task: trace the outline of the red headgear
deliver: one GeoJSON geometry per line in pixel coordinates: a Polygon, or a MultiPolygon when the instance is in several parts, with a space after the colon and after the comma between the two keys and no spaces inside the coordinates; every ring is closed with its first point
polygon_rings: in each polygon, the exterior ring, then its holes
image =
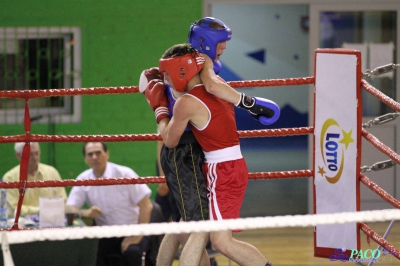
{"type": "Polygon", "coordinates": [[[202,70],[204,63],[204,58],[200,56],[200,54],[196,51],[186,54],[182,56],[177,56],[165,59],[159,59],[159,68],[160,72],[166,72],[171,78],[175,89],[179,92],[185,92],[187,83],[198,73],[202,70]]]}

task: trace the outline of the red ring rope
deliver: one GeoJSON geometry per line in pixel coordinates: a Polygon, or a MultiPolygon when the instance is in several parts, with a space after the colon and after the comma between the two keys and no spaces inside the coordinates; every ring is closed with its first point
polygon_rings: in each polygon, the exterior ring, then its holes
{"type": "MultiPolygon", "coordinates": [[[[108,185],[142,184],[165,183],[165,176],[154,176],[156,177],[148,176],[150,177],[128,178],[124,177],[106,178],[101,178],[81,180],[70,179],[58,180],[50,180],[30,181],[8,182],[0,182],[0,188],[20,188],[22,185],[27,188],[50,187],[67,187],[71,186],[108,185]]],[[[297,171],[267,172],[259,172],[249,173],[249,179],[281,179],[290,178],[313,177],[313,170],[295,170],[297,171]]]]}
{"type": "MultiPolygon", "coordinates": [[[[0,143],[30,142],[79,142],[98,141],[113,142],[136,141],[152,141],[163,140],[159,134],[129,134],[107,135],[50,135],[30,134],[27,135],[0,136],[0,143]]],[[[313,127],[301,127],[299,128],[286,128],[276,129],[252,130],[238,131],[240,138],[267,137],[271,137],[276,136],[276,137],[300,135],[311,134],[313,133],[313,127]]]]}
{"type": "Polygon", "coordinates": [[[374,136],[366,130],[364,129],[362,129],[362,133],[361,131],[362,136],[372,144],[378,149],[387,155],[399,164],[400,162],[400,155],[395,152],[390,148],[381,142],[374,136]]]}
{"type": "MultiPolygon", "coordinates": [[[[17,98],[28,99],[44,97],[66,96],[87,95],[112,94],[139,93],[138,86],[123,86],[121,87],[103,87],[81,88],[69,88],[57,89],[35,90],[30,90],[0,91],[0,98],[17,98]]],[[[315,78],[313,77],[306,77],[302,78],[273,79],[258,80],[238,81],[226,82],[234,88],[258,87],[279,86],[299,85],[310,84],[314,84],[315,78]]]]}
{"type": "Polygon", "coordinates": [[[369,188],[382,198],[384,200],[393,206],[399,209],[400,209],[400,201],[395,198],[388,193],[367,177],[364,174],[360,173],[360,181],[369,188]]]}
{"type": "Polygon", "coordinates": [[[377,243],[381,246],[388,250],[393,256],[400,260],[400,255],[399,250],[398,250],[387,241],[375,232],[368,226],[364,223],[361,223],[360,225],[360,229],[368,236],[369,236],[377,243]]]}
{"type": "Polygon", "coordinates": [[[380,91],[375,88],[365,80],[361,80],[361,84],[364,89],[371,94],[380,100],[385,103],[389,106],[397,111],[400,111],[400,103],[397,102],[388,96],[384,94],[380,91]]]}

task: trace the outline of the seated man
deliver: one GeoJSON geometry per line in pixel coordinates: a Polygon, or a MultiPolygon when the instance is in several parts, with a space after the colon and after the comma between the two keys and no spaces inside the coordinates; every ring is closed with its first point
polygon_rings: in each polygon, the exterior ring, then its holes
{"type": "MultiPolygon", "coordinates": [[[[67,209],[74,212],[82,217],[89,217],[94,218],[96,225],[123,225],[130,224],[149,223],[153,206],[149,198],[151,191],[149,187],[145,184],[135,184],[133,185],[80,186],[73,187],[68,197],[67,204],[67,209]],[[82,209],[85,203],[90,207],[87,209],[82,209]]],[[[125,166],[118,165],[109,161],[109,152],[105,143],[101,142],[87,142],[83,148],[83,152],[86,164],[91,168],[81,173],[76,179],[80,180],[102,178],[112,178],[125,177],[135,178],[139,176],[131,169],[125,166]]],[[[99,240],[97,260],[97,266],[108,265],[108,254],[122,253],[122,258],[121,265],[137,266],[141,266],[143,253],[146,252],[148,244],[148,237],[144,236],[130,236],[126,237],[104,238],[99,240]]]]}
{"type": "MultiPolygon", "coordinates": [[[[28,174],[27,181],[61,180],[61,177],[58,171],[52,166],[40,163],[40,147],[38,142],[30,142],[30,154],[28,166],[28,174]]],[[[23,216],[31,215],[39,213],[39,197],[62,197],[66,200],[67,197],[66,192],[64,187],[46,187],[44,188],[28,188],[25,192],[20,215],[23,216]]],[[[18,189],[7,189],[8,216],[13,216],[20,197],[18,189]]],[[[20,165],[18,165],[13,168],[4,174],[3,179],[4,182],[14,182],[20,180],[20,165]]],[[[21,142],[14,145],[15,154],[18,160],[21,161],[22,153],[25,143],[21,142]]]]}

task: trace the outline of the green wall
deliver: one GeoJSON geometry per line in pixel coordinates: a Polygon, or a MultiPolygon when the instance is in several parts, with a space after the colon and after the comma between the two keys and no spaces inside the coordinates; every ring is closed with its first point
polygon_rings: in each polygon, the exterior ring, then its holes
{"type": "MultiPolygon", "coordinates": [[[[186,42],[188,29],[192,22],[202,17],[202,0],[180,1],[171,0],[163,1],[155,0],[147,1],[120,0],[116,1],[92,0],[71,0],[67,1],[41,0],[24,0],[16,1],[0,0],[0,27],[9,26],[72,26],[81,28],[82,40],[82,87],[109,87],[138,85],[138,78],[143,69],[157,65],[158,60],[165,50],[174,44],[186,42]]],[[[56,124],[55,135],[140,134],[157,132],[154,116],[142,94],[136,94],[82,96],[82,122],[77,124],[56,124]]],[[[141,176],[156,176],[155,162],[156,158],[156,143],[151,141],[145,142],[108,142],[110,150],[110,161],[131,167],[141,176]]],[[[83,160],[82,151],[82,143],[55,143],[55,165],[64,179],[73,179],[87,167],[83,160]]],[[[13,151],[13,144],[0,144],[0,171],[1,175],[18,163],[13,151]]],[[[0,136],[24,134],[23,125],[0,125],[0,136]]],[[[49,125],[33,124],[31,134],[49,134],[49,125]]],[[[49,163],[48,152],[49,143],[42,143],[42,163],[49,163]]],[[[153,191],[156,185],[150,185],[153,191]]]]}

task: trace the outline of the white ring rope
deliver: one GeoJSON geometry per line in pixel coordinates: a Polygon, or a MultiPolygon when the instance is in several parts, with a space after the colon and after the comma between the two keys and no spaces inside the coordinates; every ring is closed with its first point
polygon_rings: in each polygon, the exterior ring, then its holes
{"type": "Polygon", "coordinates": [[[8,243],[12,244],[50,240],[64,240],[90,238],[101,238],[120,237],[138,235],[150,235],[171,234],[195,232],[206,232],[227,230],[271,228],[296,227],[307,227],[319,225],[342,223],[365,222],[373,222],[395,220],[400,220],[400,210],[396,209],[354,212],[349,212],[313,215],[314,214],[300,215],[292,215],[268,217],[243,218],[220,221],[179,222],[140,224],[133,225],[113,226],[106,226],[53,228],[49,229],[25,230],[2,231],[1,237],[8,237],[8,243]]]}

